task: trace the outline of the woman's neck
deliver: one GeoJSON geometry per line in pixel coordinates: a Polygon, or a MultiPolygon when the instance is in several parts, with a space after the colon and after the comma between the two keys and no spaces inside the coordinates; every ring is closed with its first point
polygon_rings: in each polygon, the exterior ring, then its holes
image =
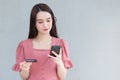
{"type": "Polygon", "coordinates": [[[49,35],[38,35],[37,37],[32,40],[33,48],[38,49],[50,49],[51,47],[52,41],[52,37],[49,35]]]}
{"type": "Polygon", "coordinates": [[[51,39],[52,37],[48,34],[44,35],[39,35],[34,39],[39,42],[44,41],[52,40],[51,39]]]}

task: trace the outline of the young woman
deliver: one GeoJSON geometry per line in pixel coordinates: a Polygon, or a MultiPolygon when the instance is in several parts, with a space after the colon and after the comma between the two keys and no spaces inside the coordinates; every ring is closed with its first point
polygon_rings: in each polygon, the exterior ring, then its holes
{"type": "Polygon", "coordinates": [[[30,27],[29,32],[28,39],[24,40],[20,42],[16,51],[16,63],[13,67],[14,72],[15,71],[19,71],[20,75],[22,80],[62,80],[65,78],[67,71],[67,69],[71,68],[73,66],[70,60],[66,43],[65,42],[63,39],[58,38],[57,32],[56,25],[55,17],[52,11],[48,5],[47,4],[39,3],[41,4],[36,4],[33,8],[31,12],[30,21],[30,27]],[[51,47],[55,45],[60,46],[60,50],[58,55],[57,52],[53,51],[51,51],[51,47]],[[37,61],[31,62],[31,61],[30,59],[34,59],[37,61]],[[50,55],[50,53],[54,54],[55,56],[50,55]],[[25,60],[28,59],[28,61],[25,60]]]}

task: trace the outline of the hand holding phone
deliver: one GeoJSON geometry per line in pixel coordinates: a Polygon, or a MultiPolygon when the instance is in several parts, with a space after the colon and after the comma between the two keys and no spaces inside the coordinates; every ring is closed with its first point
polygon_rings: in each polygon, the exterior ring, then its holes
{"type": "Polygon", "coordinates": [[[53,51],[57,53],[58,55],[60,51],[60,46],[56,45],[51,47],[50,55],[56,57],[52,52],[53,51]]]}

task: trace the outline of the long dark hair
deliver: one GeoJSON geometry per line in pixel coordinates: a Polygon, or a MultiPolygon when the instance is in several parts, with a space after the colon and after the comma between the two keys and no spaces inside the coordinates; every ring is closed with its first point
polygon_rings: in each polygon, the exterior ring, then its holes
{"type": "Polygon", "coordinates": [[[37,13],[41,11],[45,11],[51,14],[52,20],[52,27],[50,33],[51,36],[58,38],[58,36],[56,26],[56,19],[53,13],[53,12],[48,5],[43,3],[38,3],[40,4],[36,4],[35,7],[34,5],[31,11],[30,20],[30,26],[29,31],[28,40],[30,38],[34,38],[38,35],[38,31],[35,26],[36,24],[36,17],[37,13]]]}

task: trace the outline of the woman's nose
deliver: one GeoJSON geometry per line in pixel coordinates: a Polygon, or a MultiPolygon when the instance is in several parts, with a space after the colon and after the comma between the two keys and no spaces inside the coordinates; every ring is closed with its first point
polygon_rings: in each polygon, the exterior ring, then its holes
{"type": "Polygon", "coordinates": [[[44,27],[47,27],[47,22],[44,22],[44,27]]]}

